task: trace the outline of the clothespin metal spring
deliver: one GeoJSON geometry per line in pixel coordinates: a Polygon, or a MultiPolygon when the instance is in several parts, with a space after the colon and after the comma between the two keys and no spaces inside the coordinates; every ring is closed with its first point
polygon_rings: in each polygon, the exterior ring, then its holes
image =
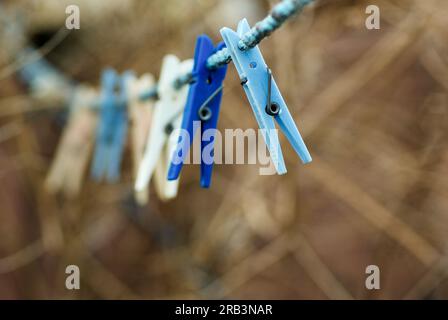
{"type": "Polygon", "coordinates": [[[201,121],[207,121],[212,117],[213,113],[212,111],[208,106],[208,104],[222,91],[224,86],[222,85],[214,91],[199,108],[198,111],[198,115],[201,121]]]}
{"type": "Polygon", "coordinates": [[[266,113],[272,116],[277,116],[280,112],[280,107],[276,102],[272,102],[271,96],[272,88],[272,73],[271,69],[267,66],[267,73],[268,91],[267,98],[266,113]]]}

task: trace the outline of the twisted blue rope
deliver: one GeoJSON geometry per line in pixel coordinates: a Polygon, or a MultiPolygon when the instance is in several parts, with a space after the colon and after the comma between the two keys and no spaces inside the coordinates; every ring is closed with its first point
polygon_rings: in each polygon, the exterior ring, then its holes
{"type": "MultiPolygon", "coordinates": [[[[239,49],[243,51],[246,51],[254,47],[278,28],[287,20],[300,11],[307,5],[313,2],[315,0],[284,0],[275,6],[267,17],[255,25],[250,31],[243,35],[238,45],[239,49]]],[[[207,61],[207,69],[215,69],[226,64],[230,63],[232,59],[228,48],[224,48],[209,57],[207,61]]],[[[191,74],[186,74],[177,79],[174,84],[174,87],[178,89],[187,84],[191,81],[191,74]]],[[[157,88],[155,87],[146,92],[142,93],[140,97],[141,100],[145,100],[153,98],[157,96],[157,88]]]]}
{"type": "MultiPolygon", "coordinates": [[[[187,73],[180,76],[176,79],[175,80],[173,84],[173,87],[177,90],[181,89],[183,86],[191,82],[192,80],[192,73],[187,73]]],[[[158,86],[156,85],[151,88],[141,93],[140,92],[139,98],[141,101],[145,101],[151,99],[157,98],[158,100],[158,86]]]]}
{"type": "MultiPolygon", "coordinates": [[[[310,4],[314,0],[284,0],[275,6],[267,17],[255,25],[250,31],[243,35],[238,44],[239,50],[246,51],[254,47],[278,28],[287,20],[295,14],[301,11],[306,5],[310,4]]],[[[210,69],[214,69],[230,62],[231,60],[231,56],[228,48],[224,48],[208,58],[207,63],[207,67],[210,69]]]]}

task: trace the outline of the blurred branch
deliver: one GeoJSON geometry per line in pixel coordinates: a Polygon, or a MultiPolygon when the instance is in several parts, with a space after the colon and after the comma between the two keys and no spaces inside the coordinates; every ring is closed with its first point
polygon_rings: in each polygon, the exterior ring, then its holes
{"type": "Polygon", "coordinates": [[[45,248],[41,240],[38,240],[13,254],[3,258],[0,258],[0,274],[10,273],[26,265],[31,263],[41,257],[45,252],[45,248]]]}
{"type": "Polygon", "coordinates": [[[440,254],[428,241],[423,238],[401,220],[374,199],[368,194],[359,188],[347,178],[339,174],[330,167],[326,165],[324,161],[315,156],[314,157],[313,165],[308,168],[304,173],[320,182],[322,187],[328,190],[339,198],[345,203],[349,205],[359,214],[376,227],[387,234],[391,238],[399,243],[410,252],[422,263],[426,266],[430,266],[440,258],[440,254]]]}
{"type": "Polygon", "coordinates": [[[311,135],[323,122],[327,117],[335,112],[356,93],[388,66],[401,56],[400,55],[417,41],[430,18],[429,14],[423,14],[413,9],[401,23],[379,41],[366,53],[322,92],[312,101],[308,105],[303,111],[301,121],[306,124],[302,129],[305,137],[311,135]]]}
{"type": "Polygon", "coordinates": [[[8,77],[12,75],[16,72],[21,69],[27,64],[34,62],[46,56],[60,44],[64,41],[71,31],[64,26],[59,29],[59,30],[54,36],[33,54],[31,54],[21,59],[14,62],[0,70],[0,81],[1,81],[8,77]]]}

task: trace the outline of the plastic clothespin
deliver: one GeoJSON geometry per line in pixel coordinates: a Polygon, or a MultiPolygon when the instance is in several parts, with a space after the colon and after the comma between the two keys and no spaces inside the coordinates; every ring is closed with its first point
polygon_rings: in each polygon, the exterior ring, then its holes
{"type": "Polygon", "coordinates": [[[276,134],[274,119],[276,120],[282,132],[283,132],[304,164],[312,161],[311,156],[294,122],[271,73],[263,58],[261,52],[257,46],[246,51],[239,50],[238,44],[243,34],[249,31],[250,27],[246,19],[242,19],[239,24],[236,32],[228,28],[222,28],[220,32],[230,52],[233,61],[240,77],[241,83],[245,91],[260,128],[278,174],[283,174],[287,172],[286,168],[277,133],[276,134]]]}
{"type": "Polygon", "coordinates": [[[193,60],[189,59],[182,62],[174,55],[168,55],[164,57],[158,87],[158,93],[159,99],[156,103],[152,118],[145,152],[141,164],[140,164],[135,186],[136,191],[142,191],[148,186],[153,174],[155,174],[155,178],[156,190],[161,200],[168,200],[177,196],[178,181],[168,181],[166,178],[172,152],[176,148],[177,142],[176,137],[171,137],[171,133],[175,130],[180,128],[182,117],[182,113],[187,99],[188,91],[188,87],[186,86],[176,89],[174,83],[177,78],[192,71],[193,64],[193,60]]]}
{"type": "MultiPolygon", "coordinates": [[[[127,87],[129,94],[128,107],[131,137],[131,145],[133,164],[133,174],[135,179],[137,177],[139,166],[142,160],[145,148],[150,126],[155,102],[151,99],[144,100],[140,99],[141,93],[149,90],[154,87],[155,83],[154,77],[150,74],[145,74],[138,78],[134,77],[128,78],[127,87]]],[[[139,205],[145,205],[148,201],[148,191],[146,187],[143,191],[135,192],[135,199],[139,205]]]]}
{"type": "Polygon", "coordinates": [[[104,178],[107,182],[116,182],[119,178],[121,161],[127,132],[128,122],[126,106],[127,108],[126,78],[131,76],[132,72],[126,72],[120,77],[113,69],[106,69],[102,75],[102,87],[100,105],[100,121],[97,132],[95,152],[91,170],[91,175],[95,180],[100,181],[104,178]]]}
{"type": "MultiPolygon", "coordinates": [[[[177,149],[175,155],[181,159],[174,161],[172,159],[168,173],[168,180],[177,180],[179,176],[190,146],[193,142],[194,136],[194,121],[201,122],[201,136],[206,129],[216,129],[218,120],[222,95],[223,83],[227,69],[227,64],[214,70],[209,70],[206,66],[207,59],[213,54],[226,46],[222,41],[215,47],[211,39],[205,35],[200,35],[197,39],[194,59],[193,82],[190,86],[187,103],[184,111],[181,129],[187,130],[189,134],[189,140],[179,137],[177,149]]],[[[201,157],[201,186],[207,189],[210,185],[213,167],[213,163],[205,163],[201,157]]],[[[213,149],[214,138],[209,142],[201,141],[201,156],[204,149],[209,143],[213,149]]]]}
{"type": "MultiPolygon", "coordinates": [[[[65,102],[67,97],[73,93],[74,85],[64,74],[59,71],[42,57],[25,64],[18,72],[19,77],[29,88],[33,97],[44,103],[58,105],[65,102]]],[[[27,57],[38,56],[38,51],[28,46],[17,55],[21,59],[26,59],[27,57]]]]}
{"type": "Polygon", "coordinates": [[[70,102],[70,112],[69,119],[57,149],[56,154],[53,160],[45,182],[46,189],[52,193],[60,192],[70,198],[77,196],[81,188],[84,176],[93,146],[95,131],[97,120],[97,114],[91,107],[98,98],[97,91],[93,88],[86,85],[78,85],[74,91],[73,96],[70,102]]]}

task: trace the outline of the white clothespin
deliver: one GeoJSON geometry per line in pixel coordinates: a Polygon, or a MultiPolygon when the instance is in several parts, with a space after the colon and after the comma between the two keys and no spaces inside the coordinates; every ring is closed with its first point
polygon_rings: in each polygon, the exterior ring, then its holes
{"type": "Polygon", "coordinates": [[[74,95],[70,105],[70,115],[55,156],[46,179],[45,184],[47,190],[53,193],[61,192],[68,197],[74,197],[79,193],[88,163],[93,147],[94,138],[97,121],[97,114],[91,107],[98,98],[99,94],[95,89],[87,86],[81,85],[75,89],[74,95]]]}
{"type": "Polygon", "coordinates": [[[155,174],[155,178],[156,190],[161,200],[168,200],[173,198],[177,195],[178,181],[167,181],[167,172],[171,159],[172,151],[177,147],[177,136],[170,137],[173,131],[180,128],[182,117],[188,94],[188,86],[184,86],[180,88],[175,88],[174,84],[176,79],[185,74],[191,73],[193,66],[193,60],[189,59],[182,62],[174,55],[168,55],[164,57],[158,87],[158,93],[159,99],[156,103],[150,126],[146,149],[141,163],[139,168],[135,186],[136,191],[142,191],[148,186],[153,174],[155,174]]]}
{"type": "MultiPolygon", "coordinates": [[[[135,180],[138,174],[139,166],[142,161],[153,112],[154,105],[154,101],[150,99],[143,101],[140,98],[140,94],[146,90],[153,88],[155,85],[154,77],[150,74],[145,74],[140,77],[141,78],[131,77],[127,81],[127,89],[129,94],[128,107],[131,136],[131,144],[133,164],[133,175],[135,180]]],[[[147,186],[140,191],[135,191],[135,198],[138,204],[145,205],[148,201],[148,193],[147,186]]]]}

